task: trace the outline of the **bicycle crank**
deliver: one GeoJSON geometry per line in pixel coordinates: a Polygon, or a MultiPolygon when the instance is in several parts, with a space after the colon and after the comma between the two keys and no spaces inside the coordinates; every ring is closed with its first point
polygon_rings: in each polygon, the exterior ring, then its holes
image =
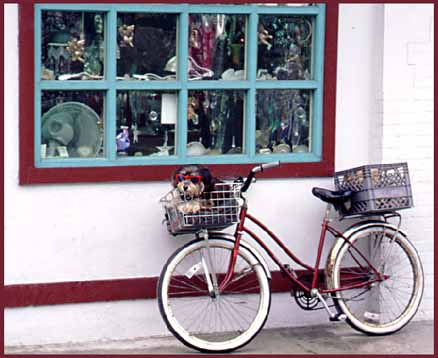
{"type": "Polygon", "coordinates": [[[331,310],[330,309],[325,299],[324,298],[316,288],[313,288],[310,293],[312,297],[315,297],[319,299],[319,300],[323,305],[329,316],[329,320],[332,321],[345,321],[346,319],[346,315],[342,313],[335,313],[331,310]]]}

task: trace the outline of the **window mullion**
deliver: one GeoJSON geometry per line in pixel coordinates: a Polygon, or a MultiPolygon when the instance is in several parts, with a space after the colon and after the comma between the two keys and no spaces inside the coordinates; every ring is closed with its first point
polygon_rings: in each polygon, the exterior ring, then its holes
{"type": "Polygon", "coordinates": [[[319,5],[315,6],[316,5],[306,6],[283,6],[286,4],[282,4],[279,6],[270,6],[262,5],[258,6],[258,14],[266,14],[289,15],[316,15],[320,14],[323,10],[319,5]]]}
{"type": "Polygon", "coordinates": [[[255,136],[256,126],[256,87],[257,65],[258,28],[258,16],[255,5],[251,5],[252,9],[248,22],[247,47],[247,53],[246,57],[247,61],[247,70],[250,87],[247,94],[246,107],[245,136],[246,142],[245,144],[247,153],[251,159],[256,153],[256,146],[255,144],[256,140],[255,136]]]}
{"type": "Polygon", "coordinates": [[[313,78],[321,84],[323,81],[324,57],[324,39],[325,17],[325,7],[321,4],[321,10],[319,15],[315,17],[314,23],[315,25],[315,29],[314,48],[313,52],[314,64],[314,74],[313,78]]]}
{"type": "Polygon", "coordinates": [[[110,11],[107,14],[107,25],[105,38],[107,39],[105,58],[106,62],[106,78],[109,84],[108,92],[106,92],[105,113],[105,120],[104,124],[105,132],[105,150],[106,158],[111,161],[116,161],[116,123],[117,119],[116,98],[116,74],[117,70],[116,57],[117,35],[117,12],[115,6],[112,6],[110,11]]]}
{"type": "Polygon", "coordinates": [[[317,17],[316,15],[315,22],[314,55],[313,53],[314,63],[314,78],[318,85],[318,88],[314,91],[313,106],[313,116],[316,120],[313,121],[311,137],[311,149],[314,154],[320,157],[322,156],[322,152],[323,114],[323,94],[324,72],[324,49],[325,45],[324,42],[325,38],[324,34],[325,22],[325,5],[320,5],[320,12],[317,17]]]}
{"type": "Polygon", "coordinates": [[[35,5],[35,27],[34,31],[35,53],[35,61],[34,59],[35,67],[35,75],[34,79],[35,85],[35,92],[34,94],[35,106],[34,125],[35,123],[34,136],[34,158],[36,166],[39,166],[41,163],[41,58],[42,60],[41,51],[41,44],[42,38],[41,33],[42,23],[41,25],[42,18],[42,14],[41,9],[39,5],[35,5]]]}
{"type": "Polygon", "coordinates": [[[177,121],[176,129],[177,133],[176,140],[176,155],[184,161],[186,157],[187,133],[187,112],[188,92],[187,88],[188,74],[188,31],[189,26],[188,7],[179,16],[177,39],[178,43],[177,55],[178,59],[178,69],[177,78],[181,85],[181,90],[179,91],[177,121]]]}
{"type": "Polygon", "coordinates": [[[257,89],[317,89],[320,85],[319,81],[313,80],[257,80],[256,85],[257,89]]]}

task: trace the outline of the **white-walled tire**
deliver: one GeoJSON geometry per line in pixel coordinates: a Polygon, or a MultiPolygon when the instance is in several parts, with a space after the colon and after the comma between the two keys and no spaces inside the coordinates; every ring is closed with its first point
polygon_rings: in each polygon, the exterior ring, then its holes
{"type": "MultiPolygon", "coordinates": [[[[338,291],[333,294],[333,300],[338,310],[346,315],[347,321],[354,329],[370,335],[384,335],[393,333],[401,329],[413,318],[417,311],[422,297],[424,286],[424,279],[422,265],[416,250],[403,233],[397,232],[386,226],[372,226],[361,230],[353,234],[349,239],[352,244],[361,250],[382,275],[386,275],[386,279],[380,282],[375,282],[365,287],[350,290],[338,291]]],[[[371,280],[376,277],[365,261],[349,244],[345,243],[339,251],[334,264],[331,286],[335,289],[356,283],[362,280],[371,280]]]]}
{"type": "Polygon", "coordinates": [[[212,298],[208,292],[202,257],[208,262],[208,272],[217,272],[219,284],[228,266],[229,256],[235,244],[232,240],[211,237],[208,241],[209,249],[207,249],[205,240],[199,239],[193,241],[176,251],[168,260],[161,273],[157,289],[157,295],[160,312],[169,330],[185,345],[203,352],[213,352],[220,353],[232,351],[245,345],[253,339],[265,324],[269,311],[271,301],[269,280],[263,266],[253,254],[246,248],[240,247],[236,265],[234,278],[231,282],[218,297],[212,298]],[[210,250],[210,259],[208,259],[207,250],[210,250]]]}

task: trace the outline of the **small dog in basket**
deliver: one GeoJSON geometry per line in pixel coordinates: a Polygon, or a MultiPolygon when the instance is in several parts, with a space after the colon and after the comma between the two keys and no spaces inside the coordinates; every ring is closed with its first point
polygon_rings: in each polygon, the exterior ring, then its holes
{"type": "Polygon", "coordinates": [[[180,194],[181,203],[177,206],[179,211],[185,214],[194,214],[198,213],[202,210],[209,210],[213,205],[211,201],[205,198],[202,198],[203,194],[207,193],[213,190],[216,181],[208,169],[199,165],[187,165],[177,169],[172,178],[172,183],[175,188],[177,188],[180,194]]]}

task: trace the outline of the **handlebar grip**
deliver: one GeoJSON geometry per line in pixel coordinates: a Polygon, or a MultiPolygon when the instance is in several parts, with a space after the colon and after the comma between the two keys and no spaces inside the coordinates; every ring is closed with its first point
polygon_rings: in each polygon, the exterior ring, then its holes
{"type": "Polygon", "coordinates": [[[272,162],[263,164],[261,165],[262,169],[262,170],[278,167],[280,166],[280,161],[275,161],[277,162],[272,162]]]}
{"type": "Polygon", "coordinates": [[[253,168],[252,171],[254,173],[262,172],[266,169],[268,169],[280,166],[280,161],[275,161],[277,162],[273,162],[262,164],[259,166],[253,168]]]}

